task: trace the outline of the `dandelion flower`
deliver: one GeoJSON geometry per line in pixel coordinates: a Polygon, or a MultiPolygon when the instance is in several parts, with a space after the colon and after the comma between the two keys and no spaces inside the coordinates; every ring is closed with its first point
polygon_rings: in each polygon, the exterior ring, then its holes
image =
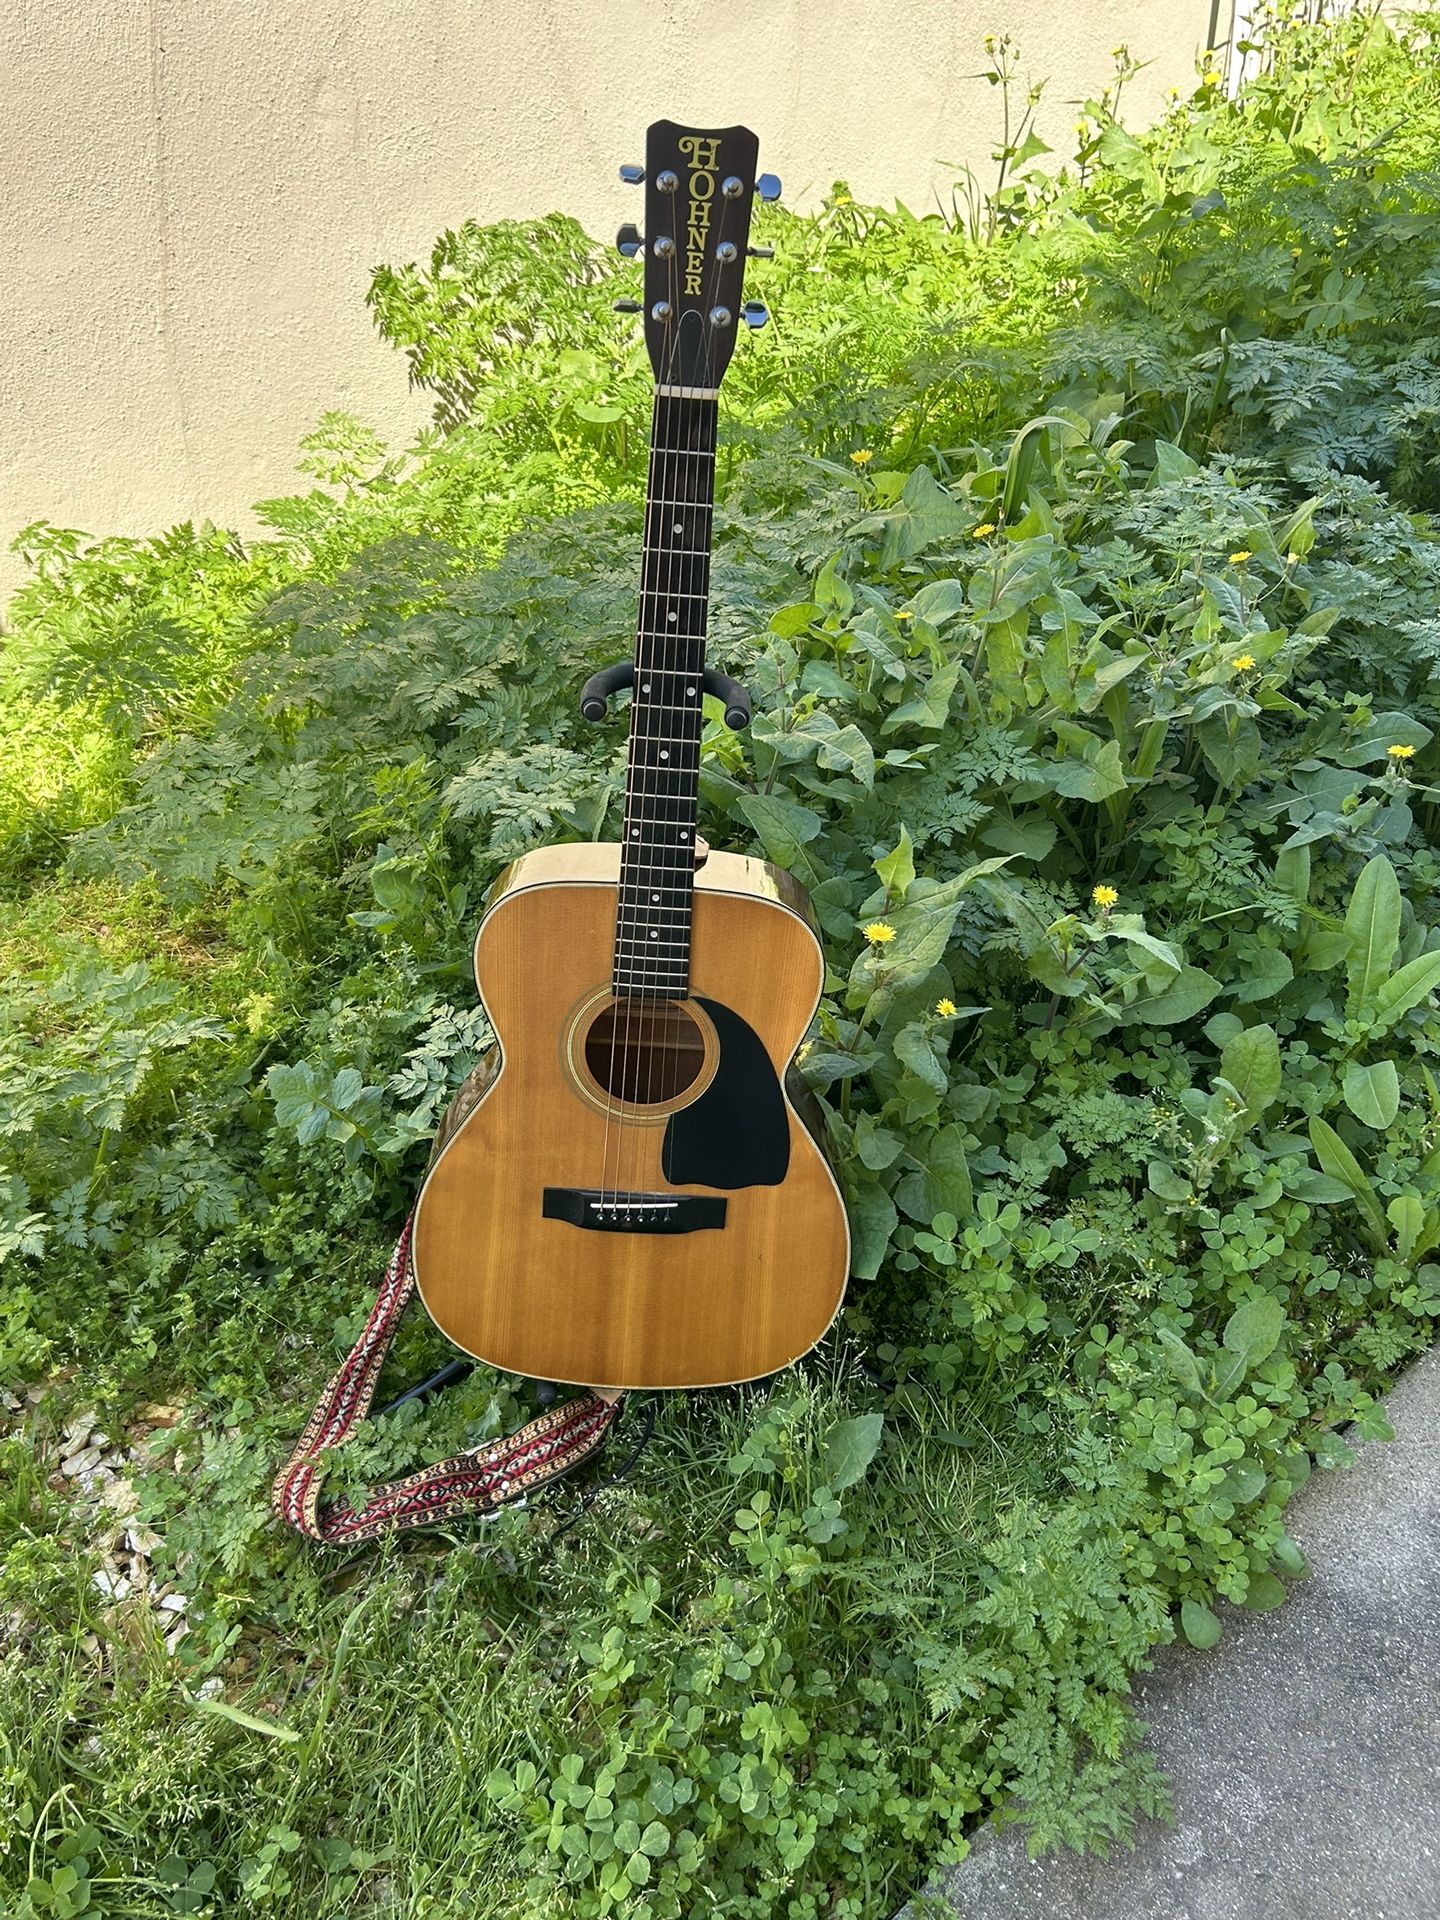
{"type": "Polygon", "coordinates": [[[894,617],[897,622],[904,621],[909,621],[913,619],[914,615],[912,611],[908,609],[899,609],[894,612],[894,617]]]}
{"type": "Polygon", "coordinates": [[[1254,668],[1256,663],[1254,657],[1246,652],[1235,657],[1232,664],[1235,670],[1239,672],[1247,672],[1254,668]]]}
{"type": "Polygon", "coordinates": [[[936,1015],[943,1019],[954,1018],[958,1010],[956,1004],[947,997],[943,997],[937,1001],[935,1008],[936,1015]]]}
{"type": "Polygon", "coordinates": [[[857,466],[864,466],[870,463],[874,457],[869,450],[858,450],[851,453],[850,458],[851,462],[857,466]]]}
{"type": "Polygon", "coordinates": [[[996,529],[994,523],[984,522],[972,529],[972,538],[978,539],[986,537],[994,533],[996,529]]]}
{"type": "Polygon", "coordinates": [[[1229,556],[1230,563],[1234,565],[1242,565],[1253,557],[1252,550],[1242,548],[1233,552],[1229,556]]]}
{"type": "Polygon", "coordinates": [[[1103,884],[1093,887],[1091,897],[1093,905],[1103,911],[1110,911],[1118,902],[1119,896],[1117,891],[1112,887],[1103,884]]]}
{"type": "Polygon", "coordinates": [[[1398,762],[1413,758],[1417,749],[1412,745],[1396,743],[1391,745],[1387,749],[1387,756],[1391,759],[1398,762]]]}
{"type": "Polygon", "coordinates": [[[896,931],[892,925],[882,921],[876,921],[865,926],[863,930],[865,939],[873,945],[884,945],[895,939],[896,931]]]}
{"type": "Polygon", "coordinates": [[[1211,68],[1206,70],[1202,76],[1202,84],[1206,86],[1213,86],[1219,83],[1221,76],[1218,70],[1211,68]]]}

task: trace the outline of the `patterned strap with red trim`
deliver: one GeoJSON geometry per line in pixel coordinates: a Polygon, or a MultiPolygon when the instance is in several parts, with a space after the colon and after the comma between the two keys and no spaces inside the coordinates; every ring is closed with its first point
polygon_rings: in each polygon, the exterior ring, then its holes
{"type": "Polygon", "coordinates": [[[314,1541],[338,1547],[367,1542],[389,1532],[490,1512],[575,1468],[599,1449],[618,1415],[620,1403],[589,1393],[547,1411],[512,1435],[453,1456],[374,1491],[361,1507],[337,1500],[321,1511],[320,1498],[327,1467],[324,1455],[344,1442],[367,1414],[393,1337],[415,1289],[410,1253],[413,1213],[400,1235],[371,1314],[355,1347],[326,1387],[292,1455],[273,1483],[270,1503],[278,1518],[314,1541]]]}

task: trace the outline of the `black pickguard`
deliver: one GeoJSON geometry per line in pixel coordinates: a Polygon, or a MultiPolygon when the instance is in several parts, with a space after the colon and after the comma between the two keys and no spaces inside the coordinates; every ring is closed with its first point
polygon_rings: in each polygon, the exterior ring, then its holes
{"type": "Polygon", "coordinates": [[[737,1013],[720,1004],[700,997],[697,1001],[714,1024],[719,1043],[719,1065],[713,1081],[697,1101],[673,1115],[667,1126],[662,1153],[663,1176],[674,1185],[705,1185],[727,1189],[783,1183],[788,1169],[790,1140],[787,1110],[779,1077],[758,1035],[737,1013]]]}

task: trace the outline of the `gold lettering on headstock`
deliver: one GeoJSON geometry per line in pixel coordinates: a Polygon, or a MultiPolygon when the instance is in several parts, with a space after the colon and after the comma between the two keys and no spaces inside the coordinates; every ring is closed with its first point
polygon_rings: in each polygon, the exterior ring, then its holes
{"type": "Polygon", "coordinates": [[[679,150],[689,164],[688,195],[689,201],[684,286],[686,296],[701,297],[703,275],[720,145],[719,138],[688,136],[678,141],[679,150]]]}

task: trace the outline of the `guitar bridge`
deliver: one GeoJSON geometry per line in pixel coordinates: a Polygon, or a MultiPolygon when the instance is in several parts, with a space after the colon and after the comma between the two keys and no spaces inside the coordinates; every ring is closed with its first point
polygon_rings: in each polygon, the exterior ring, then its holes
{"type": "Polygon", "coordinates": [[[591,1231],[655,1234],[678,1234],[724,1227],[727,1205],[725,1197],[669,1193],[617,1192],[607,1190],[546,1187],[543,1191],[542,1214],[591,1231]]]}

